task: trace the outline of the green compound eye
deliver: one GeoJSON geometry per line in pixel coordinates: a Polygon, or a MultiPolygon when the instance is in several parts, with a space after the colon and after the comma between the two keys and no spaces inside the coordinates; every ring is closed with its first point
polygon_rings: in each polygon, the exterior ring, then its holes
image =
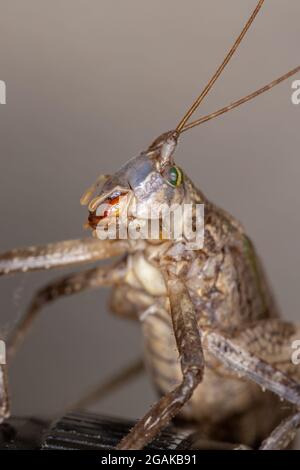
{"type": "Polygon", "coordinates": [[[182,183],[183,179],[183,175],[180,169],[174,166],[175,167],[171,167],[168,172],[168,181],[172,186],[176,187],[180,185],[182,183]]]}

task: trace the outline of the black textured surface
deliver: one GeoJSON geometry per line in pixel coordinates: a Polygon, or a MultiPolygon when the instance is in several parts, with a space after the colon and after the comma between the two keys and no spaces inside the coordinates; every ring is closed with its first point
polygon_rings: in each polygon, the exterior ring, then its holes
{"type": "Polygon", "coordinates": [[[31,418],[11,418],[0,425],[0,449],[14,450],[17,449],[40,449],[42,443],[44,430],[47,429],[47,423],[42,420],[31,418]]]}
{"type": "MultiPolygon", "coordinates": [[[[112,450],[125,434],[126,435],[134,424],[135,422],[118,418],[105,417],[90,413],[82,412],[77,412],[68,414],[51,424],[45,421],[33,418],[24,418],[12,417],[0,425],[0,450],[31,449],[36,450],[40,449],[73,450],[112,450]]],[[[162,450],[189,449],[191,444],[190,433],[186,431],[177,429],[173,426],[169,426],[146,448],[149,450],[162,450]]]]}
{"type": "MultiPolygon", "coordinates": [[[[80,449],[91,450],[95,449],[102,450],[113,449],[123,436],[127,434],[130,429],[135,423],[127,420],[105,417],[87,413],[72,413],[64,417],[55,423],[46,435],[44,440],[43,449],[80,449]]],[[[172,425],[160,434],[158,438],[152,442],[148,449],[156,450],[177,449],[189,448],[188,432],[178,432],[172,425]]]]}

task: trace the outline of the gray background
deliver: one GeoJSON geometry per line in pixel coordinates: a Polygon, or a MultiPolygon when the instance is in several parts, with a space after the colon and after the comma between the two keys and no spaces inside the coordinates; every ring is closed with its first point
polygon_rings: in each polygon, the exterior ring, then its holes
{"type": "MultiPolygon", "coordinates": [[[[0,132],[1,184],[0,188],[1,252],[16,247],[84,236],[82,225],[88,213],[79,204],[80,195],[99,173],[112,173],[130,157],[142,150],[160,133],[174,127],[188,106],[214,71],[255,5],[255,0],[192,0],[186,1],[84,0],[0,0],[0,78],[7,83],[7,104],[0,106],[0,132]]],[[[185,134],[177,153],[177,159],[207,196],[243,221],[261,254],[285,318],[297,320],[299,316],[299,204],[300,138],[299,127],[300,107],[291,104],[291,80],[241,108],[185,134]]],[[[57,412],[84,391],[141,353],[139,327],[108,315],[105,303],[107,293],[103,290],[64,299],[46,309],[10,369],[10,384],[14,414],[50,414],[57,412]]],[[[238,53],[201,108],[201,114],[214,110],[256,89],[299,64],[299,0],[268,0],[238,53]]],[[[0,319],[2,330],[10,329],[23,313],[35,289],[56,276],[54,271],[0,278],[1,302],[0,319]]],[[[98,405],[97,410],[116,415],[140,417],[155,398],[149,382],[143,378],[98,405]]]]}

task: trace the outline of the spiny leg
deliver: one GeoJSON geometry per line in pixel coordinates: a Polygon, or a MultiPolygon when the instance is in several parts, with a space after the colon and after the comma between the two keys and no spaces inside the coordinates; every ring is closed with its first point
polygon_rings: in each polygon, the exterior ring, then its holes
{"type": "MultiPolygon", "coordinates": [[[[225,337],[222,333],[212,332],[205,333],[205,343],[209,351],[213,354],[229,369],[238,376],[254,381],[264,389],[268,389],[290,403],[300,407],[300,384],[286,373],[280,370],[279,365],[275,366],[270,364],[267,360],[261,358],[259,352],[254,353],[250,351],[246,344],[238,343],[238,338],[233,338],[225,337]]],[[[290,357],[285,360],[290,362],[290,357]]],[[[297,367],[294,366],[296,372],[297,367]]]]}
{"type": "Polygon", "coordinates": [[[38,291],[25,314],[13,331],[7,343],[7,354],[8,360],[11,360],[17,350],[31,327],[33,322],[43,307],[47,304],[61,297],[78,293],[88,289],[94,289],[102,286],[111,285],[121,280],[125,273],[126,267],[124,262],[120,262],[115,266],[103,266],[94,268],[81,272],[68,275],[47,285],[38,291]]]}
{"type": "MultiPolygon", "coordinates": [[[[232,338],[227,338],[222,334],[214,332],[206,333],[204,341],[208,349],[229,369],[239,376],[254,381],[264,389],[268,389],[300,410],[300,375],[299,368],[292,364],[291,357],[292,352],[291,345],[294,339],[299,338],[300,328],[292,324],[275,319],[261,321],[252,327],[245,329],[232,338]]],[[[288,444],[292,434],[300,423],[298,412],[291,418],[284,421],[275,429],[266,443],[271,446],[288,444]]]]}
{"type": "Polygon", "coordinates": [[[81,410],[86,409],[90,406],[97,402],[98,402],[116,390],[128,383],[142,373],[145,369],[143,360],[139,359],[128,366],[123,368],[110,377],[105,381],[100,383],[98,386],[94,387],[86,393],[78,400],[69,406],[67,407],[67,411],[81,410]]]}
{"type": "Polygon", "coordinates": [[[90,238],[85,239],[71,240],[52,243],[45,245],[16,249],[0,254],[0,275],[38,270],[52,269],[54,268],[86,263],[119,255],[125,252],[128,247],[126,241],[118,240],[102,240],[90,238]]]}
{"type": "Polygon", "coordinates": [[[128,435],[123,438],[116,449],[141,449],[149,442],[155,438],[158,434],[179,411],[192,395],[193,391],[202,379],[204,366],[202,347],[196,321],[194,308],[185,285],[178,279],[168,279],[167,285],[170,302],[172,319],[175,336],[180,358],[182,373],[182,381],[180,385],[160,399],[140,421],[136,424],[128,435]]]}

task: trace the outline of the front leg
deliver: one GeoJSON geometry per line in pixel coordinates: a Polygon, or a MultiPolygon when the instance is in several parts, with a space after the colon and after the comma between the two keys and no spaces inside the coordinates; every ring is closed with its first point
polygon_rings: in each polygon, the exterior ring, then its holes
{"type": "Polygon", "coordinates": [[[140,421],[136,424],[128,435],[123,438],[116,449],[129,450],[140,449],[155,438],[158,434],[180,410],[184,404],[188,401],[196,387],[202,379],[204,367],[204,362],[200,336],[196,321],[194,308],[186,287],[178,278],[166,280],[170,304],[173,327],[180,358],[182,373],[182,381],[180,385],[160,399],[140,421]]]}
{"type": "Polygon", "coordinates": [[[102,240],[91,238],[63,241],[49,244],[24,248],[19,248],[0,254],[0,276],[8,274],[38,270],[46,270],[55,268],[94,262],[101,259],[105,259],[125,253],[128,248],[126,240],[102,240]]]}

